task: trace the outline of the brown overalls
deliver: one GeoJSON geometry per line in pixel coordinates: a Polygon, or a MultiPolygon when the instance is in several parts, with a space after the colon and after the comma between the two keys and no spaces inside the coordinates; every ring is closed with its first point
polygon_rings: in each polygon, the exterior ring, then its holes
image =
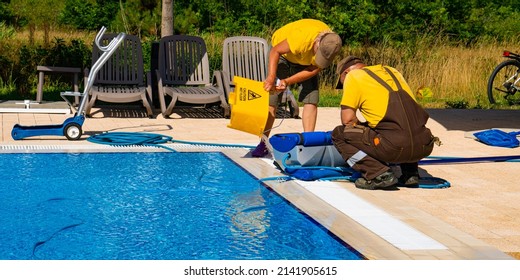
{"type": "Polygon", "coordinates": [[[431,153],[433,149],[434,138],[430,131],[425,125],[429,117],[428,113],[404,90],[393,73],[385,67],[385,69],[396,83],[398,90],[394,90],[385,82],[368,69],[363,68],[368,74],[389,91],[389,101],[386,114],[375,128],[357,124],[353,127],[342,125],[335,128],[332,133],[332,139],[335,146],[347,163],[355,170],[361,172],[364,178],[370,180],[389,170],[389,163],[400,163],[403,174],[417,173],[417,162],[431,153]]]}

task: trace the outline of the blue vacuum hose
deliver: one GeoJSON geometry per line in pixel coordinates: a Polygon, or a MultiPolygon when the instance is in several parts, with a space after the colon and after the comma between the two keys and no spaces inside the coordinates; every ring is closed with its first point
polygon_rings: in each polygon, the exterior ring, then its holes
{"type": "Polygon", "coordinates": [[[210,143],[176,140],[169,136],[159,134],[138,132],[108,132],[90,136],[87,140],[94,143],[118,146],[140,145],[147,146],[156,146],[175,152],[175,150],[163,145],[161,145],[172,142],[194,145],[214,146],[225,147],[250,148],[254,148],[254,146],[246,145],[232,144],[210,143]]]}
{"type": "Polygon", "coordinates": [[[93,143],[117,146],[144,145],[142,146],[156,146],[175,152],[175,150],[165,146],[161,145],[172,141],[172,137],[159,134],[148,133],[134,132],[107,132],[90,136],[87,140],[93,143]]]}

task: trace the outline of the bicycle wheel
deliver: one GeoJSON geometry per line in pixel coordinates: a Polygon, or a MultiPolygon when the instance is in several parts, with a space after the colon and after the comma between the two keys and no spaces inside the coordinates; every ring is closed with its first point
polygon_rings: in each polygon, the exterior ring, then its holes
{"type": "Polygon", "coordinates": [[[493,71],[488,81],[488,87],[487,91],[489,100],[491,104],[506,104],[511,105],[520,102],[520,94],[517,89],[520,84],[512,85],[520,76],[520,61],[514,60],[506,60],[499,64],[493,71]]]}

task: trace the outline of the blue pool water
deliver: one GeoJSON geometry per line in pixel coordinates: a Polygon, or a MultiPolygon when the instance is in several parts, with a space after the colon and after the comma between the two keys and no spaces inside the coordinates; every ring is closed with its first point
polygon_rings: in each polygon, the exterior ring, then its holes
{"type": "Polygon", "coordinates": [[[360,259],[360,255],[318,225],[221,153],[104,153],[52,154],[0,154],[0,259],[11,259],[128,260],[178,260],[201,259],[239,260],[256,259],[360,259]]]}

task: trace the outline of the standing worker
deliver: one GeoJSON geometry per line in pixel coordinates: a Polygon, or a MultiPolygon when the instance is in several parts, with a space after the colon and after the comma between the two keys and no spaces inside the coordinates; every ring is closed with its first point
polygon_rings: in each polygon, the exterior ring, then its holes
{"type": "Polygon", "coordinates": [[[252,157],[262,157],[267,155],[268,151],[264,142],[268,137],[274,123],[277,106],[281,100],[283,92],[291,85],[299,83],[302,87],[298,101],[304,103],[302,119],[304,133],[314,131],[317,118],[317,107],[319,100],[319,88],[318,73],[329,66],[342,47],[341,39],[336,33],[332,32],[329,26],[319,20],[309,19],[303,19],[288,24],[275,31],[273,34],[271,42],[273,46],[269,55],[268,74],[264,84],[264,89],[271,93],[269,103],[269,113],[264,132],[264,138],[252,152],[252,157]]]}
{"type": "Polygon", "coordinates": [[[440,144],[440,142],[425,125],[429,117],[428,113],[418,104],[409,86],[400,73],[394,68],[380,65],[366,66],[360,58],[353,56],[349,56],[338,63],[337,72],[340,77],[337,86],[338,90],[343,88],[343,95],[340,103],[341,107],[341,125],[336,127],[331,134],[334,145],[348,165],[355,170],[360,172],[362,176],[355,181],[355,187],[363,189],[385,189],[392,188],[397,184],[404,186],[415,186],[419,185],[418,161],[432,153],[434,143],[440,144]],[[389,166],[390,163],[400,164],[402,176],[397,179],[389,166]],[[357,109],[367,121],[362,123],[355,117],[357,109]]]}

